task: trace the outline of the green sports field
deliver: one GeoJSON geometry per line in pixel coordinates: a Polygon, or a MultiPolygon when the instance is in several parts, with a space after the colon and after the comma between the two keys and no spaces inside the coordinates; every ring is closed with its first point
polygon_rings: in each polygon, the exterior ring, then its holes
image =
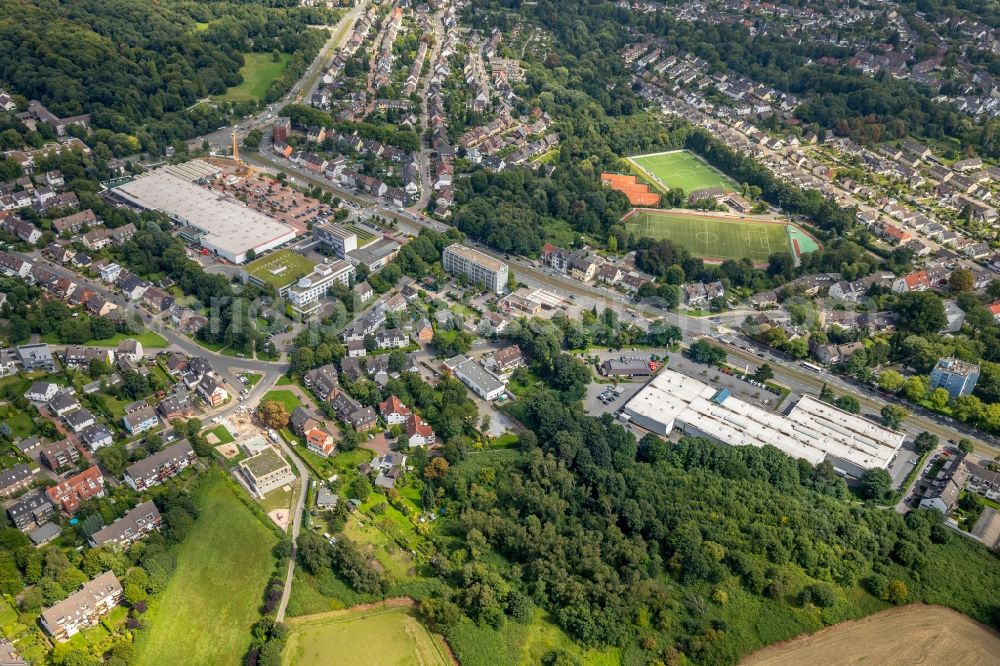
{"type": "Polygon", "coordinates": [[[724,175],[690,152],[681,151],[643,155],[628,158],[628,160],[648,183],[665,191],[671,188],[680,188],[686,193],[701,189],[718,187],[727,190],[737,190],[736,184],[724,175]]]}
{"type": "Polygon", "coordinates": [[[300,278],[312,272],[315,263],[289,249],[282,249],[245,264],[243,271],[275,289],[281,289],[293,284],[300,278]]]}
{"type": "MultiPolygon", "coordinates": [[[[794,252],[789,233],[789,226],[783,223],[758,221],[648,209],[636,209],[622,220],[627,231],[641,237],[650,237],[658,240],[667,239],[689,251],[692,255],[706,259],[719,260],[747,258],[758,264],[766,263],[770,255],[779,252],[794,252]]],[[[799,250],[803,252],[815,250],[815,243],[810,247],[803,247],[804,243],[799,242],[799,250]]],[[[808,237],[796,228],[796,233],[802,237],[808,237]]]]}

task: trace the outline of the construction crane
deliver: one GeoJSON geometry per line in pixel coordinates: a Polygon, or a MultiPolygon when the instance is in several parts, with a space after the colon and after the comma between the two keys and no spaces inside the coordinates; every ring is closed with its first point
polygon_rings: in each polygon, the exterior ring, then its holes
{"type": "Polygon", "coordinates": [[[233,158],[238,164],[242,165],[239,155],[237,134],[235,128],[234,128],[231,135],[232,141],[232,154],[233,158]]]}

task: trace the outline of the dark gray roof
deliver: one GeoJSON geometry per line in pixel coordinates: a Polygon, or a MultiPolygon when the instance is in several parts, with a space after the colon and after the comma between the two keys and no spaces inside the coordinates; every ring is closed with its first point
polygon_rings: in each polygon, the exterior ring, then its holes
{"type": "Polygon", "coordinates": [[[111,524],[94,533],[90,538],[92,545],[99,546],[111,542],[117,542],[129,540],[135,535],[151,529],[150,523],[158,524],[161,519],[159,512],[152,501],[146,501],[136,506],[122,517],[111,524]]]}
{"type": "Polygon", "coordinates": [[[25,464],[19,463],[10,468],[0,471],[0,491],[3,491],[17,484],[21,483],[32,476],[30,468],[25,464]]]}
{"type": "Polygon", "coordinates": [[[50,522],[46,522],[28,534],[29,537],[36,546],[44,544],[57,536],[61,533],[61,529],[57,524],[50,522]]]}
{"type": "Polygon", "coordinates": [[[189,456],[192,451],[190,443],[186,440],[182,440],[148,457],[133,464],[126,469],[126,475],[133,480],[145,478],[163,466],[189,456]]]}

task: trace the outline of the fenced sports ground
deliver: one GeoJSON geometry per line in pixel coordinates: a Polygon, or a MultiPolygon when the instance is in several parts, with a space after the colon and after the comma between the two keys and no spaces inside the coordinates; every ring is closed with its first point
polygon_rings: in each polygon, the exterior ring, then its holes
{"type": "Polygon", "coordinates": [[[686,194],[695,190],[718,187],[730,191],[738,190],[738,186],[730,179],[690,151],[680,150],[674,151],[643,155],[626,158],[629,163],[643,179],[664,192],[672,188],[681,188],[686,194]]]}
{"type": "Polygon", "coordinates": [[[797,257],[819,248],[819,244],[798,226],[779,221],[748,219],[720,214],[691,212],[677,209],[635,209],[623,217],[622,222],[629,233],[639,237],[648,237],[658,240],[667,239],[686,249],[693,255],[710,261],[719,262],[729,259],[748,258],[757,265],[766,265],[769,255],[786,251],[797,257]]]}

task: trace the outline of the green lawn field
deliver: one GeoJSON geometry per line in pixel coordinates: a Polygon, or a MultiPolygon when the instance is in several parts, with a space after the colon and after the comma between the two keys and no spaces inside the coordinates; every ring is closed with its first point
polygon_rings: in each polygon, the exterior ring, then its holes
{"type": "Polygon", "coordinates": [[[300,405],[300,401],[296,394],[288,390],[272,390],[265,394],[260,401],[262,403],[269,401],[276,401],[284,404],[289,415],[300,405]]]}
{"type": "Polygon", "coordinates": [[[307,616],[287,621],[290,630],[283,660],[285,665],[336,663],[340,666],[393,666],[405,664],[418,664],[422,666],[450,665],[444,646],[416,618],[412,610],[402,607],[377,607],[358,612],[336,611],[315,616],[307,616]]]}
{"type": "Polygon", "coordinates": [[[640,237],[650,237],[658,240],[667,239],[688,250],[691,254],[705,259],[718,260],[747,258],[756,263],[766,263],[771,254],[791,251],[788,229],[785,224],[737,219],[730,219],[713,216],[644,209],[637,209],[624,218],[626,230],[640,237]]]}
{"type": "MultiPolygon", "coordinates": [[[[166,348],[168,344],[167,340],[162,336],[152,331],[147,331],[137,334],[133,334],[117,333],[110,338],[100,340],[96,339],[92,339],[85,342],[83,346],[116,346],[122,341],[128,339],[134,339],[142,344],[144,348],[157,349],[166,348]]],[[[52,344],[60,344],[59,336],[54,331],[41,336],[42,341],[52,344]]]]}
{"type": "Polygon", "coordinates": [[[213,98],[221,101],[242,102],[261,100],[272,82],[283,73],[291,58],[290,54],[280,54],[279,62],[274,62],[271,53],[244,53],[244,65],[240,71],[244,79],[242,83],[227,90],[225,94],[213,98]]]}
{"type": "Polygon", "coordinates": [[[271,550],[278,538],[239,500],[221,475],[213,473],[202,481],[194,497],[201,513],[187,537],[177,550],[177,567],[166,587],[142,622],[149,627],[138,633],[133,664],[140,666],[158,666],[162,664],[241,664],[251,640],[251,626],[259,619],[263,593],[275,563],[271,550]]]}
{"type": "Polygon", "coordinates": [[[728,190],[737,190],[734,182],[689,151],[676,151],[674,152],[644,155],[628,158],[629,162],[638,169],[639,175],[652,185],[664,190],[671,188],[680,188],[686,193],[701,189],[718,187],[728,190]]]}
{"type": "Polygon", "coordinates": [[[315,264],[307,258],[288,249],[282,249],[254,260],[243,267],[243,271],[275,289],[281,289],[293,284],[300,278],[312,272],[315,264]]]}

